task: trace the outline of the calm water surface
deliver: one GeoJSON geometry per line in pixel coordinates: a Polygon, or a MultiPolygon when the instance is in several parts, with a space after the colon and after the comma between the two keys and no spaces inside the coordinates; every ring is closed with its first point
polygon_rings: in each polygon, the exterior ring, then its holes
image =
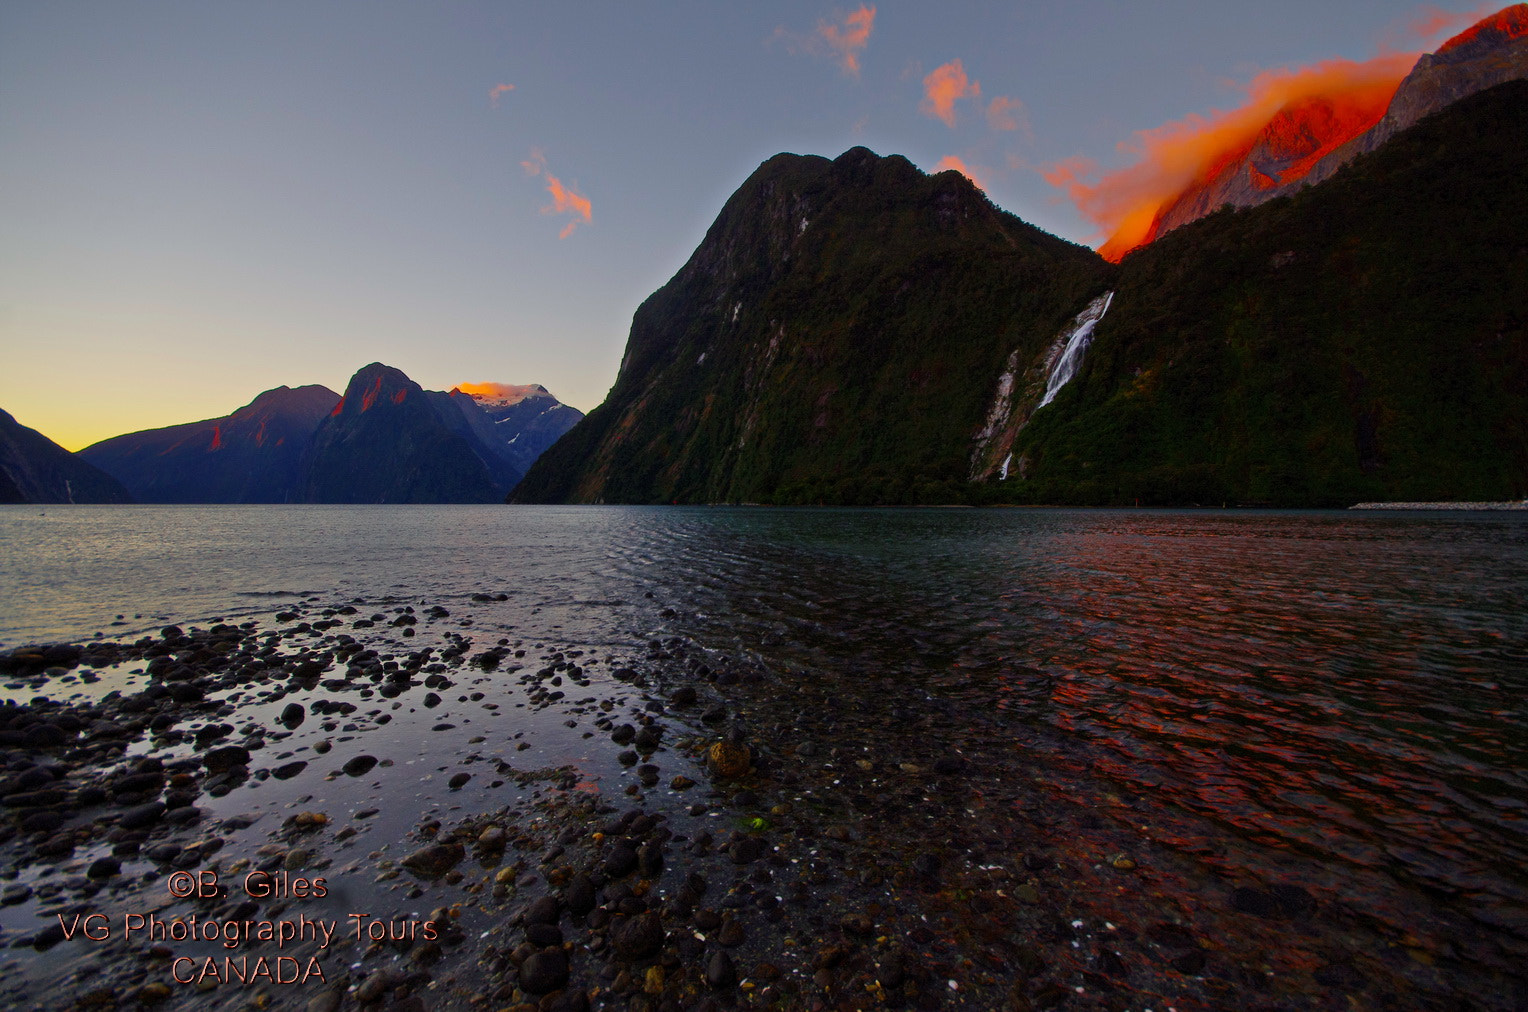
{"type": "Polygon", "coordinates": [[[1229,874],[1291,875],[1391,921],[1424,920],[1440,904],[1521,952],[1528,937],[1528,518],[1521,514],[1427,514],[475,507],[7,507],[0,510],[0,644],[131,636],[166,623],[261,615],[297,599],[374,604],[461,601],[479,592],[507,593],[503,621],[610,649],[638,649],[656,630],[745,658],[780,677],[823,680],[851,707],[854,692],[901,692],[912,705],[937,698],[1047,761],[1063,788],[1084,801],[1127,795],[1161,840],[1229,874]]]}

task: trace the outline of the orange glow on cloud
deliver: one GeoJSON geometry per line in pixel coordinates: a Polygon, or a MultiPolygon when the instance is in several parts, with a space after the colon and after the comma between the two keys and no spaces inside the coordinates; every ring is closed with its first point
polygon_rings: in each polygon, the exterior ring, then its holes
{"type": "Polygon", "coordinates": [[[492,106],[496,108],[500,97],[504,94],[514,90],[515,85],[503,83],[495,85],[490,92],[490,99],[492,106]]]}
{"type": "Polygon", "coordinates": [[[963,98],[977,98],[981,95],[979,83],[970,79],[958,58],[937,68],[923,79],[925,98],[920,105],[920,110],[931,117],[938,118],[950,127],[954,128],[956,117],[954,106],[956,101],[963,98]]]}
{"type": "Polygon", "coordinates": [[[566,213],[575,216],[559,231],[559,239],[567,238],[580,223],[589,223],[592,219],[592,205],[588,198],[567,187],[546,168],[545,158],[539,149],[534,149],[530,159],[522,161],[521,165],[531,176],[544,176],[547,182],[547,189],[553,199],[552,204],[542,208],[542,214],[566,213]]]}
{"type": "Polygon", "coordinates": [[[985,189],[982,183],[960,157],[952,155],[946,155],[936,164],[933,170],[933,174],[952,169],[962,174],[980,189],[985,189]]]}
{"type": "Polygon", "coordinates": [[[837,56],[844,72],[857,77],[860,70],[859,53],[867,46],[877,9],[873,6],[862,4],[859,9],[845,16],[841,25],[824,22],[819,24],[817,33],[837,56]]]}
{"type": "Polygon", "coordinates": [[[538,391],[540,387],[536,384],[515,385],[490,382],[464,382],[456,385],[453,389],[469,396],[477,396],[493,400],[518,401],[538,391]]]}
{"type": "Polygon", "coordinates": [[[1372,126],[1382,116],[1399,83],[1414,65],[1417,53],[1388,54],[1365,62],[1331,60],[1293,71],[1282,69],[1260,73],[1248,86],[1248,101],[1237,109],[1188,118],[1138,133],[1119,148],[1139,155],[1136,163],[1090,182],[1098,167],[1088,159],[1068,159],[1045,168],[1042,174],[1048,183],[1064,190],[1081,212],[1110,236],[1098,251],[1112,261],[1151,238],[1158,214],[1189,187],[1207,181],[1244,156],[1281,109],[1313,98],[1332,102],[1332,117],[1321,122],[1297,119],[1287,125],[1292,129],[1318,130],[1319,148],[1265,184],[1269,187],[1298,181],[1322,155],[1372,126]]]}

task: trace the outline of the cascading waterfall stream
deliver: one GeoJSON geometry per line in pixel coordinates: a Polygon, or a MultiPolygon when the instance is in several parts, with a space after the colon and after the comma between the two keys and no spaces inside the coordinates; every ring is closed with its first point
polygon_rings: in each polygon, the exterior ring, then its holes
{"type": "Polygon", "coordinates": [[[1061,346],[1061,351],[1051,367],[1047,380],[1045,392],[1038,406],[1043,407],[1052,401],[1063,386],[1074,377],[1080,367],[1084,355],[1090,343],[1097,324],[1107,312],[1114,293],[1110,291],[1095,299],[1080,313],[1074,319],[1067,330],[1057,337],[1057,345],[1061,346]]]}

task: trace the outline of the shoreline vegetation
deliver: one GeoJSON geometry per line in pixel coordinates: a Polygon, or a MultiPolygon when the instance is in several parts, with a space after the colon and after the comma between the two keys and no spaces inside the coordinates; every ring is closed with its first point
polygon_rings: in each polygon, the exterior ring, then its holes
{"type": "Polygon", "coordinates": [[[1433,911],[1402,937],[1317,876],[1258,879],[1206,871],[1200,854],[1153,835],[1127,800],[1079,794],[1047,755],[964,699],[972,690],[958,671],[910,699],[891,685],[846,701],[829,673],[779,672],[662,631],[630,650],[540,636],[472,640],[472,625],[506,599],[481,592],[469,604],[366,607],[309,600],[255,620],[165,629],[133,640],[21,647],[0,655],[8,701],[0,705],[4,811],[0,866],[6,912],[32,925],[0,936],[13,955],[0,968],[0,1002],[11,1007],[369,1009],[508,1008],[520,1012],[597,1009],[1138,1008],[1385,1006],[1390,997],[1469,995],[1487,1009],[1515,986],[1488,933],[1433,911]],[[246,932],[236,947],[78,935],[81,914],[128,927],[134,914],[246,932]],[[178,872],[221,884],[206,895],[169,900],[164,885],[178,872]],[[568,762],[532,739],[546,727],[595,759],[568,762]],[[28,694],[62,695],[105,679],[128,679],[121,690],[59,702],[28,694]],[[259,924],[292,926],[293,941],[278,949],[260,939],[259,924]],[[418,767],[398,743],[424,744],[418,767]],[[348,931],[361,914],[382,933],[348,931]],[[334,942],[309,925],[337,925],[334,942]]]}

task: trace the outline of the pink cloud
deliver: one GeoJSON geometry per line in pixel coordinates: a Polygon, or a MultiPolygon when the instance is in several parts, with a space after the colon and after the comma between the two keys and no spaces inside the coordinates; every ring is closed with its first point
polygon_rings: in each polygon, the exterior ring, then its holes
{"type": "Polygon", "coordinates": [[[490,91],[489,95],[492,106],[496,108],[500,97],[504,94],[514,90],[515,86],[511,84],[501,83],[495,85],[490,91]]]}
{"type": "Polygon", "coordinates": [[[1023,104],[1019,99],[1006,96],[995,96],[987,106],[986,115],[989,127],[996,131],[1004,131],[1027,130],[1027,117],[1023,104]]]}
{"type": "Polygon", "coordinates": [[[862,4],[859,9],[845,16],[841,24],[821,22],[816,31],[839,61],[845,73],[858,77],[860,69],[859,54],[867,46],[876,14],[876,7],[862,4]]]}
{"type": "Polygon", "coordinates": [[[520,163],[530,176],[544,176],[547,182],[547,190],[553,199],[553,203],[541,209],[542,214],[569,214],[574,217],[559,231],[559,239],[568,238],[579,224],[592,222],[592,205],[589,199],[566,186],[546,168],[546,163],[543,153],[538,149],[533,149],[531,157],[520,163]]]}
{"type": "Polygon", "coordinates": [[[919,109],[929,116],[939,119],[953,129],[956,119],[955,102],[963,98],[977,98],[981,95],[979,83],[970,79],[963,67],[962,60],[958,58],[937,68],[923,79],[925,98],[919,109]]]}

